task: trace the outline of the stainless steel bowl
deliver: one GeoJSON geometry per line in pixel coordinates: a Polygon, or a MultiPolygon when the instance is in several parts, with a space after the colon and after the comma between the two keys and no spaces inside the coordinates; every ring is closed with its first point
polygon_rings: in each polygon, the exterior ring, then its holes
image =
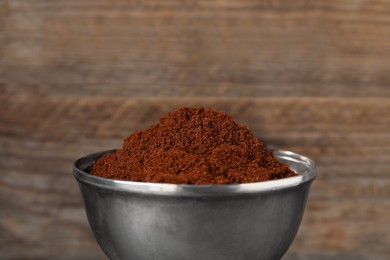
{"type": "Polygon", "coordinates": [[[276,151],[275,155],[279,160],[287,163],[299,176],[279,180],[245,184],[223,185],[185,185],[131,182],[96,177],[88,174],[89,169],[98,158],[114,150],[89,155],[76,161],[73,170],[81,190],[89,223],[101,248],[110,259],[160,259],[179,260],[192,259],[201,260],[210,259],[214,260],[223,259],[280,259],[288,249],[298,230],[303,214],[311,183],[316,175],[314,162],[308,158],[289,151],[276,151]]]}

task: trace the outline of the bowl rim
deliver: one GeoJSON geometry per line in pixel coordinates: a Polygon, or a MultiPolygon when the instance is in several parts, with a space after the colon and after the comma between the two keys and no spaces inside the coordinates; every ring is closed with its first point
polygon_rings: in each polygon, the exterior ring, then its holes
{"type": "Polygon", "coordinates": [[[312,159],[294,152],[283,150],[273,150],[275,156],[285,162],[289,161],[293,163],[303,165],[306,170],[298,172],[298,176],[284,178],[282,179],[258,182],[235,184],[213,184],[205,185],[183,184],[158,183],[142,182],[137,182],[105,178],[91,175],[84,170],[93,165],[98,158],[107,154],[117,151],[119,149],[112,149],[86,155],[76,160],[73,166],[73,175],[80,185],[85,184],[108,190],[135,193],[166,195],[201,196],[208,195],[218,195],[254,193],[262,193],[286,189],[312,182],[316,176],[316,164],[312,159]]]}

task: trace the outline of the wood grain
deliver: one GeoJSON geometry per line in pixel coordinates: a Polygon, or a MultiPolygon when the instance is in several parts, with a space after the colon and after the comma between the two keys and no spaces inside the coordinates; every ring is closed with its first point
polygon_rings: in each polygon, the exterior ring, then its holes
{"type": "Polygon", "coordinates": [[[390,199],[390,20],[390,2],[381,0],[360,1],[318,0],[216,0],[212,1],[102,0],[0,0],[0,259],[105,259],[88,226],[78,188],[70,170],[75,159],[88,153],[120,147],[123,139],[136,129],[144,129],[171,110],[183,106],[203,105],[228,112],[240,123],[246,125],[271,148],[291,150],[312,157],[317,163],[318,177],[314,182],[301,228],[285,260],[333,259],[382,260],[390,259],[390,199]]]}
{"type": "Polygon", "coordinates": [[[89,97],[52,97],[48,98],[11,96],[1,98],[0,131],[0,165],[4,174],[0,174],[0,207],[6,210],[0,211],[0,229],[4,231],[0,245],[7,249],[1,254],[6,257],[54,257],[57,251],[63,252],[65,259],[77,256],[94,259],[103,257],[96,245],[87,225],[78,188],[71,173],[72,162],[78,157],[92,152],[119,147],[123,138],[133,131],[158,122],[158,118],[173,109],[182,106],[204,105],[229,112],[241,123],[247,125],[270,146],[300,152],[314,158],[318,165],[318,177],[314,183],[304,219],[297,237],[286,259],[305,259],[310,256],[328,260],[335,256],[351,260],[358,254],[361,259],[385,259],[390,253],[387,245],[390,241],[390,230],[387,224],[390,210],[389,196],[390,174],[390,127],[388,114],[383,111],[390,111],[390,100],[382,98],[362,99],[318,98],[146,98],[141,99],[89,97]],[[26,250],[22,252],[16,249],[22,245],[26,250]]]}
{"type": "Polygon", "coordinates": [[[8,94],[49,96],[98,95],[139,97],[152,96],[239,96],[243,97],[282,96],[390,97],[390,62],[389,3],[385,1],[309,1],[305,0],[281,1],[224,0],[218,1],[170,1],[100,0],[92,1],[62,0],[56,1],[42,0],[38,1],[17,0],[2,2],[0,24],[0,89],[8,94]]]}

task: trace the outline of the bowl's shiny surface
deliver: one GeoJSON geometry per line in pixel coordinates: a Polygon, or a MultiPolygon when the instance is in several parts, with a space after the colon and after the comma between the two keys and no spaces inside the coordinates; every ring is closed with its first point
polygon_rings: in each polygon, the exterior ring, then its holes
{"type": "Polygon", "coordinates": [[[315,163],[306,157],[287,151],[276,151],[275,156],[280,160],[289,164],[290,168],[301,176],[274,181],[229,185],[184,185],[132,182],[115,180],[96,177],[87,173],[89,167],[101,156],[112,151],[107,151],[99,153],[92,154],[77,160],[74,166],[74,175],[79,183],[90,225],[101,248],[112,259],[214,259],[280,259],[291,244],[300,225],[311,183],[315,176],[315,163]]]}

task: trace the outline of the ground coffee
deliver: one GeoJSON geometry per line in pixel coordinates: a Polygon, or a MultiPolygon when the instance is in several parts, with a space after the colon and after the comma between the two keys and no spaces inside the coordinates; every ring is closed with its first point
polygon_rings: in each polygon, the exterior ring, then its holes
{"type": "Polygon", "coordinates": [[[228,114],[201,107],[196,108],[182,108],[169,114],[165,117],[161,118],[160,122],[143,131],[136,131],[125,140],[122,148],[116,152],[100,158],[92,167],[91,174],[97,176],[121,180],[144,182],[188,184],[223,184],[246,183],[278,179],[297,175],[286,166],[288,165],[278,161],[250,131],[247,127],[237,124],[228,114]]]}

